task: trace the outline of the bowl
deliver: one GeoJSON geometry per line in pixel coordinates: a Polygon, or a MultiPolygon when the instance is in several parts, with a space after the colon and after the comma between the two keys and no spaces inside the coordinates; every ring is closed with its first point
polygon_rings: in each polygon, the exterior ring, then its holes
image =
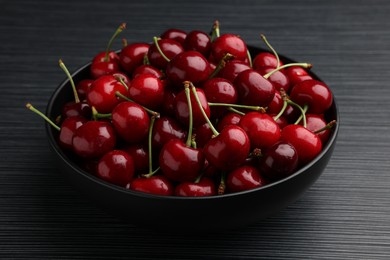
{"type": "MultiPolygon", "coordinates": [[[[261,187],[245,191],[215,196],[203,197],[186,197],[160,196],[132,191],[106,182],[81,169],[71,156],[64,152],[58,145],[56,140],[58,133],[47,123],[46,130],[50,146],[56,159],[60,170],[74,187],[90,199],[92,203],[103,209],[113,216],[138,226],[159,230],[171,230],[182,231],[191,230],[202,231],[234,229],[256,223],[265,218],[275,214],[279,211],[295,201],[315,182],[324,170],[331,156],[334,149],[339,128],[339,114],[334,96],[333,103],[330,109],[325,114],[327,121],[335,119],[338,123],[332,129],[328,142],[324,144],[322,152],[312,161],[288,177],[261,187]]],[[[49,101],[46,112],[49,118],[54,118],[61,113],[62,106],[67,102],[73,99],[73,96],[69,80],[65,80],[57,87],[49,101]]],[[[90,62],[72,74],[73,80],[77,82],[89,76],[90,62]]],[[[264,49],[250,47],[251,54],[254,55],[264,49]]],[[[294,62],[294,61],[280,54],[281,59],[286,62],[294,62]]],[[[321,80],[314,73],[310,71],[313,78],[321,80]]]]}

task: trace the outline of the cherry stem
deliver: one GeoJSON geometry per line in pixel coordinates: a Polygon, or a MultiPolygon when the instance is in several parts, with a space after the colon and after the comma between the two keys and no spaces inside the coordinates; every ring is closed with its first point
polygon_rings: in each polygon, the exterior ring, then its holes
{"type": "Polygon", "coordinates": [[[282,99],[283,100],[283,104],[282,108],[279,112],[274,118],[273,116],[274,121],[278,120],[283,114],[284,113],[286,109],[288,104],[287,101],[289,98],[285,90],[283,89],[285,88],[281,88],[279,91],[282,99]]]}
{"type": "Polygon", "coordinates": [[[335,120],[330,121],[327,125],[326,125],[323,127],[319,129],[314,131],[315,134],[317,134],[329,129],[333,128],[336,125],[337,121],[335,120]]]}
{"type": "Polygon", "coordinates": [[[217,193],[219,194],[217,195],[223,195],[225,193],[226,185],[226,180],[225,182],[226,177],[226,173],[224,172],[222,172],[221,175],[220,183],[219,184],[217,193]]]}
{"type": "Polygon", "coordinates": [[[150,123],[148,133],[148,154],[149,166],[149,170],[148,174],[144,175],[144,177],[150,177],[158,171],[153,171],[153,167],[152,150],[152,137],[153,129],[156,118],[156,116],[152,116],[150,120],[150,123]]]}
{"type": "Polygon", "coordinates": [[[193,82],[189,82],[190,86],[195,98],[199,108],[204,118],[209,125],[211,130],[212,131],[214,136],[218,136],[219,134],[219,133],[215,128],[208,117],[203,108],[197,93],[196,91],[196,87],[191,83],[193,82]]]}
{"type": "MultiPolygon", "coordinates": [[[[127,101],[128,101],[138,104],[138,103],[131,99],[125,96],[121,93],[118,91],[116,91],[115,94],[116,96],[121,98],[127,101]]],[[[141,105],[141,107],[151,115],[154,116],[156,116],[158,119],[160,115],[159,113],[145,107],[141,105]]]]}
{"type": "MultiPolygon", "coordinates": [[[[306,113],[306,111],[299,105],[291,100],[287,100],[287,102],[288,104],[293,106],[299,109],[301,113],[301,115],[303,122],[303,127],[307,127],[306,113]]],[[[297,124],[301,121],[299,120],[300,121],[296,120],[298,121],[294,123],[297,124]]]]}
{"type": "Polygon", "coordinates": [[[125,47],[128,45],[128,42],[126,38],[123,38],[122,41],[122,46],[125,47]]]}
{"type": "Polygon", "coordinates": [[[251,54],[249,50],[247,50],[247,55],[249,63],[249,65],[252,69],[253,65],[252,58],[251,54]]]}
{"type": "Polygon", "coordinates": [[[143,58],[143,65],[150,65],[150,62],[147,54],[146,52],[143,58]]]}
{"type": "Polygon", "coordinates": [[[232,112],[236,113],[242,116],[246,115],[245,114],[245,113],[238,110],[232,107],[228,107],[228,110],[232,112]]]}
{"type": "Polygon", "coordinates": [[[270,43],[269,43],[264,34],[261,34],[260,36],[263,41],[272,52],[275,56],[277,60],[277,68],[281,67],[280,66],[280,60],[279,56],[275,50],[270,43]]]}
{"type": "Polygon", "coordinates": [[[263,107],[259,106],[253,106],[237,104],[221,103],[215,103],[209,102],[208,105],[211,106],[218,106],[229,107],[236,108],[247,109],[262,112],[260,113],[265,113],[266,111],[267,110],[263,107]]]}
{"type": "Polygon", "coordinates": [[[220,30],[219,21],[217,20],[215,20],[213,24],[212,30],[211,33],[211,42],[213,42],[216,38],[220,37],[220,30]]]}
{"type": "Polygon", "coordinates": [[[40,111],[35,108],[31,103],[27,103],[26,106],[26,108],[39,115],[40,116],[47,122],[57,130],[59,131],[62,129],[57,125],[44,114],[40,111]]]}
{"type": "Polygon", "coordinates": [[[106,48],[105,56],[104,61],[106,62],[110,61],[109,54],[110,51],[113,43],[114,41],[117,37],[126,27],[126,23],[122,23],[117,29],[110,39],[106,48]]]}
{"type": "Polygon", "coordinates": [[[308,63],[290,63],[283,65],[276,68],[268,73],[262,76],[267,79],[271,76],[271,75],[280,70],[285,68],[295,66],[299,66],[308,69],[312,68],[312,64],[308,63]]]}
{"type": "Polygon", "coordinates": [[[208,79],[211,79],[217,76],[221,69],[225,67],[227,61],[230,60],[234,59],[234,56],[232,54],[228,53],[224,55],[222,59],[221,59],[216,67],[213,72],[209,75],[208,79]]]}
{"type": "Polygon", "coordinates": [[[99,113],[93,105],[91,109],[92,111],[92,119],[96,121],[96,120],[106,118],[111,118],[112,116],[112,114],[110,113],[99,113]]]}
{"type": "Polygon", "coordinates": [[[126,89],[127,90],[129,90],[129,87],[127,85],[124,81],[122,77],[120,76],[115,76],[115,79],[119,81],[126,89]]]}
{"type": "Polygon", "coordinates": [[[153,37],[153,40],[156,47],[161,56],[168,62],[170,62],[170,60],[162,51],[160,47],[158,42],[159,40],[159,38],[157,37],[153,37]]]}
{"type": "Polygon", "coordinates": [[[294,124],[299,124],[299,123],[303,118],[303,117],[306,113],[308,109],[308,105],[306,103],[303,108],[302,108],[304,112],[305,113],[301,113],[300,117],[298,118],[294,124]]]}
{"type": "Polygon", "coordinates": [[[74,99],[76,103],[79,103],[80,101],[75,84],[71,75],[69,71],[63,62],[62,59],[59,59],[59,64],[60,68],[64,71],[68,78],[72,87],[73,92],[74,96],[74,99]]]}
{"type": "Polygon", "coordinates": [[[193,121],[193,113],[191,101],[190,95],[190,91],[189,86],[190,88],[190,84],[187,80],[185,83],[184,81],[185,93],[186,97],[188,106],[189,114],[189,124],[187,137],[186,144],[187,147],[191,147],[192,145],[192,141],[193,121]]]}

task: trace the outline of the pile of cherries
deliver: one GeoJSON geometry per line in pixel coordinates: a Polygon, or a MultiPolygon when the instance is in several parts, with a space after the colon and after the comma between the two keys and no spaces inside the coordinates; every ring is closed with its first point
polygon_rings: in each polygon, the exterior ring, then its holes
{"type": "Polygon", "coordinates": [[[321,151],[329,136],[334,121],[326,122],[324,115],[332,104],[332,93],[324,83],[313,78],[307,71],[312,65],[307,63],[287,63],[280,58],[264,36],[260,36],[270,50],[258,53],[250,53],[243,39],[233,34],[220,34],[219,24],[216,20],[210,33],[195,30],[188,33],[178,29],[169,29],[149,43],[128,43],[123,39],[123,48],[116,52],[110,50],[113,42],[125,28],[125,24],[121,24],[110,40],[106,50],[94,56],[90,69],[90,77],[75,83],[63,62],[59,62],[60,67],[65,71],[73,88],[74,100],[65,104],[60,115],[52,121],[30,104],[26,106],[46,119],[59,132],[58,143],[60,147],[77,159],[77,163],[88,172],[108,182],[134,191],[171,196],[210,196],[247,190],[265,185],[288,176],[314,159],[321,151]]]}

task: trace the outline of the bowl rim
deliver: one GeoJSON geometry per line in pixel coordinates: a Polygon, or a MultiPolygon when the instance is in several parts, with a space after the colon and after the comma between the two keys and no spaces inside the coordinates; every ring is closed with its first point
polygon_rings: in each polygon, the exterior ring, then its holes
{"type": "MultiPolygon", "coordinates": [[[[236,192],[210,196],[190,197],[158,195],[136,191],[110,183],[99,178],[86,171],[83,169],[70,159],[57,143],[52,127],[49,123],[45,122],[45,126],[49,141],[49,143],[53,149],[67,165],[80,175],[96,183],[105,187],[122,193],[147,199],[166,200],[184,200],[188,201],[211,200],[218,200],[243,196],[253,193],[259,192],[289,181],[304,172],[318,162],[332,147],[336,141],[340,126],[340,114],[335,96],[331,88],[330,88],[332,95],[332,104],[330,109],[334,109],[334,115],[337,122],[331,130],[331,135],[320,153],[311,161],[292,174],[286,177],[276,181],[274,181],[263,186],[247,190],[236,192]]],[[[48,102],[46,109],[46,115],[51,116],[55,102],[61,92],[66,85],[70,84],[70,80],[66,78],[57,87],[52,94],[48,102]]],[[[89,68],[92,62],[88,62],[71,73],[71,77],[73,78],[84,70],[89,68]]],[[[264,49],[248,45],[248,50],[253,50],[270,52],[264,49]]],[[[292,59],[278,53],[279,57],[284,60],[293,61],[292,59]]],[[[315,79],[323,81],[311,70],[309,72],[315,79]]],[[[115,52],[119,53],[120,49],[115,52]]]]}

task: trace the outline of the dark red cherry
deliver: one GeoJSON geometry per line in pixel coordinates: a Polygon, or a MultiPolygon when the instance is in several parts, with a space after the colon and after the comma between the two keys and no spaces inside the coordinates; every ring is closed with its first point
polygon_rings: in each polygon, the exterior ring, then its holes
{"type": "Polygon", "coordinates": [[[290,99],[297,103],[303,107],[304,105],[308,105],[308,113],[322,114],[331,106],[333,101],[332,94],[330,90],[326,84],[320,81],[316,80],[307,80],[299,83],[294,86],[291,91],[290,95],[290,99]]]}
{"type": "Polygon", "coordinates": [[[134,175],[134,164],[133,159],[130,155],[125,152],[121,150],[113,150],[105,154],[99,161],[97,167],[97,176],[102,179],[110,183],[120,186],[124,187],[130,182],[134,175]]]}
{"type": "Polygon", "coordinates": [[[169,86],[166,86],[165,88],[164,95],[164,99],[161,110],[161,114],[164,115],[172,117],[175,117],[175,99],[177,95],[177,90],[169,86]]]}
{"type": "Polygon", "coordinates": [[[295,148],[290,144],[284,141],[280,141],[269,148],[264,152],[260,160],[259,165],[259,169],[261,173],[268,178],[272,180],[278,180],[288,176],[292,174],[297,169],[298,165],[298,154],[295,148]]]}
{"type": "MultiPolygon", "coordinates": [[[[267,52],[261,52],[254,57],[253,62],[253,68],[256,70],[262,69],[267,67],[276,68],[278,65],[277,59],[275,55],[271,53],[267,52]]],[[[279,65],[282,66],[284,62],[280,61],[279,65]]]]}
{"type": "Polygon", "coordinates": [[[209,36],[209,35],[204,32],[196,30],[190,32],[185,39],[183,46],[186,51],[191,50],[196,51],[200,53],[205,57],[209,57],[211,50],[211,40],[209,36]]]}
{"type": "MultiPolygon", "coordinates": [[[[189,122],[189,112],[187,100],[186,95],[184,89],[177,94],[175,101],[175,112],[177,120],[186,126],[188,126],[189,122]]],[[[205,119],[192,92],[191,92],[190,96],[192,108],[193,116],[193,126],[196,127],[206,123],[205,119]]],[[[197,87],[196,92],[199,98],[203,108],[207,116],[210,117],[210,108],[207,100],[203,90],[198,88],[197,87]]]]}
{"type": "Polygon", "coordinates": [[[127,85],[125,86],[129,86],[129,85],[131,81],[129,77],[128,77],[126,73],[122,72],[114,72],[114,73],[110,75],[114,76],[118,81],[122,81],[127,85]]]}
{"type": "Polygon", "coordinates": [[[179,182],[190,181],[194,181],[198,176],[203,168],[204,162],[204,156],[201,150],[186,146],[184,142],[178,139],[172,139],[164,145],[160,153],[159,159],[159,163],[161,170],[166,177],[173,181],[179,182]]]}
{"type": "Polygon", "coordinates": [[[166,68],[166,73],[167,77],[173,84],[175,86],[181,89],[184,81],[189,81],[196,85],[207,80],[211,72],[209,63],[207,59],[200,53],[196,51],[185,51],[175,56],[168,64],[166,68]]]}
{"type": "Polygon", "coordinates": [[[184,131],[182,127],[175,119],[168,117],[162,117],[155,121],[153,128],[152,137],[152,141],[153,147],[155,147],[159,149],[163,147],[165,143],[166,143],[172,139],[178,139],[184,142],[186,140],[187,134],[185,130],[184,131]]]}
{"type": "Polygon", "coordinates": [[[146,145],[140,144],[135,144],[130,146],[123,148],[124,151],[130,155],[133,159],[135,172],[147,172],[149,165],[148,149],[146,145]]]}
{"type": "Polygon", "coordinates": [[[212,138],[213,134],[213,133],[209,124],[207,123],[206,123],[199,126],[194,129],[195,139],[195,140],[197,147],[204,147],[205,144],[212,138]]]}
{"type": "Polygon", "coordinates": [[[71,101],[66,103],[65,103],[63,107],[62,108],[62,114],[61,112],[63,119],[64,119],[68,117],[80,116],[88,119],[91,117],[92,113],[91,107],[89,105],[86,101],[77,102],[71,101]]]}
{"type": "Polygon", "coordinates": [[[154,76],[161,79],[163,77],[163,73],[161,71],[154,67],[150,65],[140,65],[142,66],[138,66],[134,71],[132,75],[133,78],[135,78],[140,75],[145,74],[153,75],[154,76]]]}
{"type": "MultiPolygon", "coordinates": [[[[311,131],[314,132],[323,128],[327,125],[327,122],[325,120],[323,115],[321,114],[306,114],[306,121],[307,123],[306,128],[311,131]]],[[[330,133],[330,129],[325,129],[327,130],[321,131],[318,133],[317,134],[321,140],[322,144],[325,144],[327,141],[329,137],[330,133]]]]}
{"type": "Polygon", "coordinates": [[[76,130],[82,125],[87,122],[87,119],[83,117],[78,116],[74,116],[72,117],[68,117],[64,119],[61,125],[60,133],[58,138],[58,142],[61,147],[67,150],[71,150],[73,149],[73,145],[72,141],[76,130]]]}
{"type": "Polygon", "coordinates": [[[309,130],[300,125],[295,125],[291,124],[285,127],[284,127],[281,133],[281,139],[291,144],[296,150],[298,154],[299,165],[305,165],[311,161],[321,152],[322,148],[322,144],[320,138],[315,134],[309,130]]]}
{"type": "Polygon", "coordinates": [[[127,90],[115,77],[111,75],[106,75],[108,76],[103,76],[93,82],[91,86],[90,90],[87,95],[87,101],[91,107],[95,107],[99,113],[110,113],[115,106],[121,101],[115,94],[117,91],[124,95],[127,95],[127,90]]]}
{"type": "MultiPolygon", "coordinates": [[[[272,82],[276,90],[284,89],[287,92],[289,92],[290,88],[290,80],[282,70],[278,70],[271,74],[268,78],[269,81],[272,82]]],[[[274,70],[276,68],[268,67],[264,67],[261,69],[256,70],[263,76],[270,72],[274,70]]]]}
{"type": "Polygon", "coordinates": [[[125,101],[118,104],[112,111],[112,123],[118,135],[124,140],[129,143],[138,143],[142,141],[147,136],[149,128],[150,120],[149,116],[143,107],[133,102],[125,101]]]}
{"type": "Polygon", "coordinates": [[[230,81],[230,82],[234,82],[235,79],[237,75],[241,72],[252,68],[245,62],[240,60],[231,60],[226,62],[223,68],[219,71],[218,76],[219,77],[224,78],[230,81]]]}
{"type": "Polygon", "coordinates": [[[82,125],[77,129],[75,133],[72,141],[73,147],[73,151],[79,156],[85,158],[98,158],[102,156],[106,153],[114,149],[116,142],[116,138],[115,131],[110,123],[103,121],[88,121],[82,125]]]}
{"type": "Polygon", "coordinates": [[[234,56],[235,59],[241,60],[245,60],[247,57],[247,47],[245,43],[239,36],[232,34],[224,34],[219,37],[215,39],[212,45],[211,51],[212,55],[216,61],[219,61],[228,53],[234,56]]]}
{"type": "Polygon", "coordinates": [[[185,31],[178,29],[174,28],[166,30],[163,34],[161,34],[160,38],[165,39],[169,39],[174,40],[178,42],[183,45],[186,38],[187,34],[185,31]]]}
{"type": "MultiPolygon", "coordinates": [[[[106,52],[104,51],[105,52],[101,52],[96,55],[95,56],[92,61],[92,63],[104,62],[107,61],[106,58],[106,52]]],[[[112,51],[109,51],[108,56],[108,60],[118,63],[119,61],[119,56],[116,52],[112,51]]]]}
{"type": "MultiPolygon", "coordinates": [[[[160,48],[163,54],[170,60],[176,56],[178,54],[184,51],[184,49],[181,44],[174,40],[168,39],[161,39],[157,41],[160,48]]],[[[165,69],[168,63],[168,62],[161,54],[158,50],[155,44],[152,44],[149,49],[148,52],[148,58],[151,65],[159,69],[165,69]]]]}
{"type": "Polygon", "coordinates": [[[259,171],[255,167],[247,165],[242,165],[244,166],[239,167],[228,173],[226,181],[226,187],[228,192],[236,192],[248,190],[263,186],[267,183],[265,179],[261,176],[259,171]]]}
{"type": "Polygon", "coordinates": [[[119,63],[123,71],[131,75],[135,69],[143,64],[144,57],[145,55],[148,51],[150,45],[146,43],[133,43],[135,44],[130,44],[124,47],[121,51],[119,55],[119,63]]]}
{"type": "Polygon", "coordinates": [[[257,148],[264,149],[269,147],[275,144],[280,138],[281,134],[280,129],[278,125],[270,115],[264,113],[254,112],[250,112],[241,117],[239,125],[247,134],[249,138],[251,145],[252,149],[257,148]]]}
{"type": "Polygon", "coordinates": [[[152,177],[146,178],[142,177],[138,178],[134,178],[127,187],[129,189],[140,192],[152,194],[157,195],[170,196],[174,194],[174,187],[170,181],[165,177],[161,175],[153,175],[152,177]]]}
{"type": "Polygon", "coordinates": [[[205,156],[209,163],[213,165],[217,168],[223,170],[229,170],[238,166],[244,162],[248,155],[250,150],[250,142],[248,136],[244,130],[240,127],[236,125],[229,125],[222,129],[218,136],[213,138],[205,145],[203,149],[205,156]]]}
{"type": "Polygon", "coordinates": [[[80,100],[82,100],[86,99],[87,93],[88,93],[91,86],[94,81],[95,80],[89,79],[84,79],[80,81],[79,81],[76,86],[76,89],[80,100]]]}
{"type": "Polygon", "coordinates": [[[175,194],[176,196],[189,197],[194,197],[211,196],[216,195],[216,188],[214,183],[211,179],[204,177],[198,182],[183,182],[177,185],[175,189],[175,194]]]}
{"type": "Polygon", "coordinates": [[[302,81],[313,79],[308,73],[305,69],[299,66],[293,66],[285,69],[285,73],[288,78],[289,78],[291,86],[293,86],[302,81]]]}
{"type": "Polygon", "coordinates": [[[242,117],[243,116],[239,114],[234,112],[230,112],[226,114],[218,121],[217,128],[217,130],[220,131],[224,128],[229,125],[238,125],[242,117]]]}
{"type": "Polygon", "coordinates": [[[247,105],[261,106],[266,107],[273,100],[275,93],[275,89],[272,83],[268,80],[264,78],[261,74],[251,69],[239,73],[234,81],[234,85],[237,90],[240,103],[247,105]]]}
{"type": "Polygon", "coordinates": [[[159,109],[162,104],[164,97],[164,86],[160,79],[152,75],[148,74],[144,74],[138,76],[131,81],[128,91],[128,95],[131,99],[137,103],[150,109],[155,109],[153,110],[159,109]]]}
{"type": "Polygon", "coordinates": [[[116,72],[118,72],[120,71],[120,67],[118,63],[116,61],[110,60],[109,61],[99,62],[94,62],[91,64],[90,71],[91,76],[93,79],[97,79],[102,76],[106,75],[110,75],[116,72]]]}
{"type": "Polygon", "coordinates": [[[278,114],[281,110],[283,107],[283,103],[284,103],[282,98],[280,92],[276,90],[275,93],[273,100],[269,103],[267,110],[267,113],[270,114],[278,114]]]}
{"type": "Polygon", "coordinates": [[[275,122],[276,122],[281,130],[289,124],[288,120],[282,115],[283,116],[280,116],[275,120],[276,114],[270,114],[270,116],[274,118],[275,122]]]}

